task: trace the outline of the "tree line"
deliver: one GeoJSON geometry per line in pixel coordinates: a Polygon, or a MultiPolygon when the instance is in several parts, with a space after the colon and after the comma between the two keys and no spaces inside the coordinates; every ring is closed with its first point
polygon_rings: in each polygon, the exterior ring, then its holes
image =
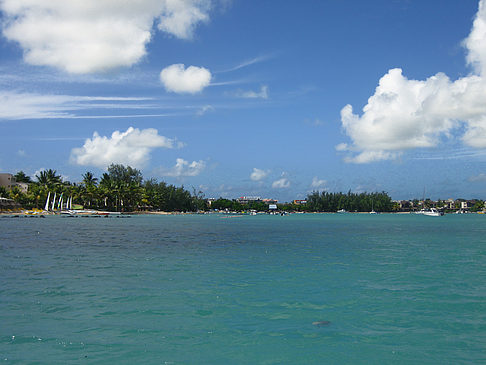
{"type": "Polygon", "coordinates": [[[81,183],[72,183],[64,180],[56,171],[51,169],[43,171],[36,175],[34,180],[21,171],[14,175],[17,182],[29,183],[28,191],[24,194],[19,187],[14,187],[9,191],[0,187],[0,196],[13,199],[25,208],[44,208],[49,192],[59,197],[62,193],[64,197],[71,197],[74,204],[81,205],[86,209],[97,209],[122,212],[142,210],[167,211],[191,211],[204,210],[207,204],[201,191],[191,193],[182,186],[178,187],[164,182],[159,182],[155,179],[144,180],[141,172],[137,169],[119,164],[111,164],[101,178],[96,177],[89,171],[83,174],[81,183]]]}
{"type": "MultiPolygon", "coordinates": [[[[17,186],[8,191],[0,186],[0,197],[11,198],[25,208],[44,208],[49,192],[59,197],[62,193],[65,198],[71,197],[74,204],[81,205],[86,209],[95,209],[126,212],[145,210],[149,211],[190,212],[212,210],[244,211],[252,209],[259,211],[266,211],[270,208],[265,202],[256,201],[243,204],[235,200],[220,198],[212,202],[210,207],[201,191],[188,191],[183,186],[179,187],[152,179],[144,180],[141,172],[137,169],[119,164],[112,164],[100,178],[95,177],[93,173],[88,171],[82,175],[82,181],[78,183],[72,183],[64,180],[56,171],[51,169],[43,171],[36,175],[34,180],[21,171],[14,176],[17,182],[24,182],[29,184],[28,192],[24,193],[17,186]]],[[[387,193],[353,193],[314,192],[308,194],[306,204],[294,204],[290,203],[278,204],[278,209],[288,211],[329,212],[335,212],[342,209],[351,212],[368,212],[372,210],[379,212],[390,212],[396,209],[387,193]]]]}
{"type": "MultiPolygon", "coordinates": [[[[395,208],[391,198],[386,192],[376,193],[357,193],[347,192],[349,193],[313,192],[307,196],[306,204],[296,204],[292,203],[278,204],[278,210],[289,211],[326,212],[336,212],[342,209],[351,212],[369,212],[373,210],[377,212],[392,212],[395,208]]],[[[210,209],[234,211],[242,211],[251,210],[264,211],[268,210],[268,206],[265,202],[259,201],[251,201],[247,204],[243,204],[234,199],[232,200],[221,198],[211,202],[210,209]]]]}
{"type": "Polygon", "coordinates": [[[306,209],[310,211],[321,212],[335,212],[342,209],[351,212],[368,212],[373,210],[377,212],[390,212],[394,210],[394,206],[391,197],[386,192],[364,193],[352,193],[350,190],[347,194],[343,193],[321,192],[314,192],[308,195],[307,200],[306,209]]]}

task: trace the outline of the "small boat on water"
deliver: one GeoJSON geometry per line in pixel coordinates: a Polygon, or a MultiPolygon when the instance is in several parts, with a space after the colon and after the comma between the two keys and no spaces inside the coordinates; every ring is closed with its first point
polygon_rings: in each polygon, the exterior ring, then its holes
{"type": "Polygon", "coordinates": [[[344,209],[341,209],[336,212],[342,214],[347,213],[348,212],[344,209]]]}
{"type": "Polygon", "coordinates": [[[443,212],[439,212],[436,208],[431,208],[429,209],[423,209],[417,212],[416,213],[416,214],[429,216],[433,216],[435,217],[444,215],[444,213],[443,212]]]}
{"type": "Polygon", "coordinates": [[[74,210],[64,210],[60,212],[61,217],[62,216],[73,217],[77,216],[77,212],[74,210]]]}

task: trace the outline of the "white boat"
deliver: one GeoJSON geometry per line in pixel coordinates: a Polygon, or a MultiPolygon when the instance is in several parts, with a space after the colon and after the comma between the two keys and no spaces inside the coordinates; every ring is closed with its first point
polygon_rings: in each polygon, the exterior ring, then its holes
{"type": "Polygon", "coordinates": [[[60,214],[63,216],[68,216],[70,217],[77,216],[77,212],[73,210],[65,210],[60,212],[60,214]]]}
{"type": "Polygon", "coordinates": [[[376,210],[375,212],[374,209],[373,205],[374,205],[372,200],[372,210],[368,213],[371,214],[377,214],[376,210]]]}
{"type": "Polygon", "coordinates": [[[436,208],[432,208],[428,209],[423,209],[415,213],[417,214],[429,216],[439,216],[443,215],[443,213],[438,211],[436,208]]]}
{"type": "Polygon", "coordinates": [[[336,212],[342,214],[347,213],[348,212],[344,209],[341,209],[336,212]]]}

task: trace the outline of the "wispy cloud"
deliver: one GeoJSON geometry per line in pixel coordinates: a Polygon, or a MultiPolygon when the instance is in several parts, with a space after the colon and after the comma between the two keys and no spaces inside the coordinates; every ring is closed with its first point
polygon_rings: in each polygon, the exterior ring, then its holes
{"type": "Polygon", "coordinates": [[[205,105],[201,107],[196,113],[197,116],[201,116],[207,113],[207,112],[215,110],[215,108],[211,105],[205,105]]]}
{"type": "Polygon", "coordinates": [[[251,90],[247,91],[241,90],[236,91],[234,94],[236,97],[252,99],[267,99],[268,97],[268,86],[264,85],[262,85],[260,89],[260,91],[255,91],[251,90]]]}
{"type": "Polygon", "coordinates": [[[269,172],[269,171],[256,168],[253,168],[253,170],[251,174],[250,175],[250,179],[253,181],[260,181],[264,179],[268,176],[269,172]]]}
{"type": "Polygon", "coordinates": [[[192,106],[173,104],[161,104],[159,100],[146,97],[121,97],[57,95],[47,95],[32,93],[26,93],[10,91],[0,91],[0,120],[45,119],[97,119],[130,118],[167,117],[191,114],[190,109],[199,109],[202,107],[196,105],[192,106]],[[117,110],[122,110],[145,111],[145,113],[116,114],[117,110]],[[171,112],[161,113],[148,112],[147,111],[161,110],[171,110],[171,112]],[[104,111],[109,111],[109,113],[104,113],[104,111]],[[103,109],[103,113],[99,112],[103,109]]]}
{"type": "Polygon", "coordinates": [[[449,149],[446,151],[436,152],[422,151],[419,155],[411,157],[411,159],[416,160],[451,160],[468,159],[486,156],[486,150],[479,150],[471,149],[465,148],[467,149],[449,149]]]}
{"type": "Polygon", "coordinates": [[[199,175],[206,167],[206,163],[202,160],[189,162],[181,158],[176,158],[176,165],[171,168],[166,168],[162,167],[157,170],[158,174],[162,176],[179,178],[182,177],[191,177],[199,175]]]}
{"type": "Polygon", "coordinates": [[[319,179],[316,177],[314,177],[311,183],[310,187],[314,190],[326,190],[327,181],[325,180],[319,179]]]}
{"type": "Polygon", "coordinates": [[[277,189],[285,189],[290,187],[290,182],[287,178],[283,177],[282,178],[277,180],[272,183],[272,188],[277,189]]]}
{"type": "MultiPolygon", "coordinates": [[[[170,117],[184,115],[180,113],[166,113],[164,114],[140,114],[118,115],[76,115],[64,116],[61,118],[66,119],[106,119],[127,118],[138,118],[161,117],[170,117]]],[[[187,116],[190,113],[186,113],[187,116]]],[[[58,118],[60,117],[55,117],[58,118]]]]}
{"type": "Polygon", "coordinates": [[[482,174],[477,174],[479,175],[469,177],[468,180],[470,182],[486,182],[486,174],[484,173],[480,173],[482,174]]]}
{"type": "Polygon", "coordinates": [[[223,73],[232,72],[252,65],[266,61],[274,57],[274,55],[273,54],[269,54],[267,55],[259,56],[242,62],[235,66],[228,69],[217,71],[214,73],[223,73]]]}

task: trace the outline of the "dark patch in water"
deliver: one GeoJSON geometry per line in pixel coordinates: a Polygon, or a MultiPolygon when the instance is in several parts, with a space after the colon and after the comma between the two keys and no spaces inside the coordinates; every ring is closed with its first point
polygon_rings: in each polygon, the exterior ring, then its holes
{"type": "Polygon", "coordinates": [[[331,324],[331,322],[329,321],[316,321],[312,323],[314,326],[319,327],[327,326],[331,324]]]}

